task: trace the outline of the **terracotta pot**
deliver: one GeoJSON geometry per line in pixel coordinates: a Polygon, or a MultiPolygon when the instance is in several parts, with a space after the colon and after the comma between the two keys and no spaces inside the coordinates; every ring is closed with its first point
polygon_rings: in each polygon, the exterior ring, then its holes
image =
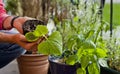
{"type": "Polygon", "coordinates": [[[24,55],[23,55],[17,58],[18,66],[20,74],[48,74],[48,66],[49,68],[48,56],[47,55],[33,54],[26,54],[24,55]]]}

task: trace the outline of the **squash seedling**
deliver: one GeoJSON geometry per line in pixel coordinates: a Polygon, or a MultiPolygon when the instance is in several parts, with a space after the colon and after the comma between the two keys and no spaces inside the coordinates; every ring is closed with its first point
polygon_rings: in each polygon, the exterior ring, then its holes
{"type": "Polygon", "coordinates": [[[62,38],[61,34],[57,31],[54,31],[51,35],[47,36],[48,32],[49,32],[47,28],[47,26],[42,25],[38,25],[34,31],[33,32],[29,32],[25,34],[26,39],[30,42],[32,42],[38,40],[42,37],[45,39],[44,41],[38,44],[38,53],[48,55],[60,55],[62,52],[62,38]]]}

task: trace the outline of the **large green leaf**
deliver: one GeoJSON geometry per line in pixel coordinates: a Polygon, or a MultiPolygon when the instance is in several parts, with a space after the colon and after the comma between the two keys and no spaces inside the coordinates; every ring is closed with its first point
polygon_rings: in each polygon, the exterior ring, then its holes
{"type": "Polygon", "coordinates": [[[89,56],[87,55],[83,56],[82,56],[80,60],[81,64],[82,67],[85,68],[88,66],[89,62],[89,56]]]}
{"type": "Polygon", "coordinates": [[[42,25],[38,25],[34,31],[34,35],[37,37],[40,37],[47,34],[48,32],[48,31],[47,27],[42,25]]]}
{"type": "Polygon", "coordinates": [[[53,32],[46,41],[43,42],[38,45],[38,52],[40,53],[47,54],[60,55],[62,52],[62,37],[58,31],[54,32],[53,32]]]}

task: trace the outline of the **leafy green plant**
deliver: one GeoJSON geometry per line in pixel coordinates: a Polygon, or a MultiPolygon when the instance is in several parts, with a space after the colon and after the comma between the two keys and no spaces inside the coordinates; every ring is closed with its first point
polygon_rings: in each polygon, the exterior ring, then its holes
{"type": "MultiPolygon", "coordinates": [[[[62,58],[62,62],[69,65],[74,65],[79,63],[81,66],[81,67],[77,69],[77,74],[86,74],[86,69],[88,69],[89,74],[100,74],[100,67],[99,62],[98,64],[99,59],[103,58],[107,56],[107,49],[104,42],[102,38],[102,31],[108,29],[108,26],[100,20],[100,15],[98,13],[99,9],[98,8],[98,3],[93,1],[94,0],[82,0],[84,1],[79,1],[81,2],[77,4],[79,5],[74,5],[70,4],[67,6],[72,8],[69,8],[69,12],[67,12],[68,16],[67,19],[63,19],[62,17],[62,21],[58,21],[55,15],[54,21],[56,22],[57,30],[61,33],[62,37],[63,45],[63,54],[59,57],[62,58]]],[[[66,8],[67,10],[67,7],[62,6],[64,7],[63,9],[61,7],[61,13],[62,11],[62,10],[66,8]]],[[[69,3],[68,1],[67,3],[69,3]]]]}
{"type": "Polygon", "coordinates": [[[38,25],[34,31],[33,32],[29,32],[25,34],[25,36],[29,42],[31,42],[35,41],[39,39],[41,39],[41,37],[46,38],[44,39],[46,40],[41,43],[39,43],[38,48],[38,53],[46,54],[47,55],[51,55],[49,54],[54,55],[60,55],[62,52],[62,38],[61,34],[57,31],[53,32],[50,36],[47,36],[48,32],[48,31],[47,27],[42,25],[38,25]]]}
{"type": "Polygon", "coordinates": [[[102,41],[100,35],[99,37],[101,25],[97,30],[91,27],[88,31],[82,32],[80,31],[82,30],[79,30],[78,26],[74,24],[74,25],[69,21],[65,21],[64,24],[64,30],[60,31],[63,32],[63,45],[64,43],[63,48],[63,55],[61,56],[63,60],[63,62],[69,65],[74,65],[79,63],[81,66],[81,67],[77,69],[77,74],[86,74],[86,69],[88,69],[89,74],[98,74],[100,73],[100,69],[99,62],[98,64],[99,59],[106,57],[107,56],[106,52],[107,53],[104,42],[102,41]],[[69,34],[68,32],[69,30],[69,34]],[[78,27],[75,27],[76,26],[78,27]]]}

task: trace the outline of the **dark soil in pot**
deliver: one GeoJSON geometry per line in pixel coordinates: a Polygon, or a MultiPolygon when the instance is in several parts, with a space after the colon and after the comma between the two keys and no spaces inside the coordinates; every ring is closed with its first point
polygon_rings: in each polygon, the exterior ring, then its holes
{"type": "Polygon", "coordinates": [[[23,33],[26,34],[27,32],[31,32],[31,31],[35,30],[36,26],[39,25],[46,25],[45,22],[38,20],[28,20],[23,24],[22,29],[23,27],[23,33]]]}
{"type": "Polygon", "coordinates": [[[120,61],[118,60],[109,60],[108,63],[109,67],[119,72],[120,72],[120,61]]]}

